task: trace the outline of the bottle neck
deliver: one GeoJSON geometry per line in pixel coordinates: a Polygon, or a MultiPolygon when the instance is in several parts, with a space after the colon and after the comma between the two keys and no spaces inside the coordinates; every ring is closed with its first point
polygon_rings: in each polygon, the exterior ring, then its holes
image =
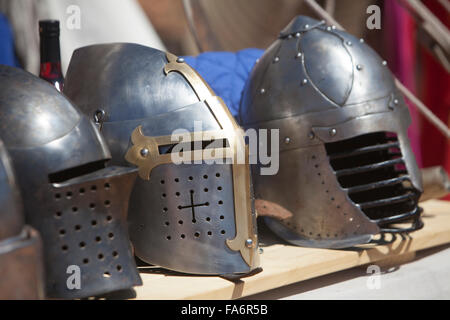
{"type": "Polygon", "coordinates": [[[60,51],[60,44],[59,37],[51,36],[52,37],[41,36],[40,41],[40,48],[41,64],[48,63],[59,63],[61,62],[60,51]]]}

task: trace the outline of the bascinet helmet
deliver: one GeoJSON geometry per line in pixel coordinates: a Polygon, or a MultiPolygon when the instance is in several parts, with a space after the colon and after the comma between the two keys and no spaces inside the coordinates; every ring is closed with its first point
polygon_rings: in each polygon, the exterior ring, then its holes
{"type": "Polygon", "coordinates": [[[201,146],[185,153],[190,155],[207,149],[212,140],[207,138],[206,132],[213,133],[214,141],[222,144],[215,150],[222,151],[229,150],[234,156],[237,139],[241,137],[242,132],[221,99],[217,97],[200,76],[181,59],[169,53],[134,44],[106,44],[86,47],[76,50],[70,63],[66,79],[65,94],[76,102],[85,113],[96,120],[111,150],[113,163],[119,165],[139,166],[139,175],[130,199],[129,212],[129,228],[136,255],[143,261],[176,271],[197,274],[246,274],[258,267],[257,238],[248,164],[205,163],[205,156],[195,163],[174,163],[172,155],[175,149],[171,134],[178,129],[185,129],[186,135],[201,146]],[[201,129],[195,129],[196,122],[201,125],[201,129]]]}
{"type": "Polygon", "coordinates": [[[44,298],[44,281],[42,247],[40,236],[36,230],[24,224],[23,207],[20,195],[18,190],[9,158],[2,142],[0,140],[0,273],[2,277],[0,285],[0,300],[11,299],[40,299],[44,298]]]}
{"type": "Polygon", "coordinates": [[[126,216],[129,196],[137,171],[122,167],[105,167],[105,163],[110,157],[109,151],[94,124],[83,115],[62,95],[48,83],[24,71],[12,67],[0,66],[0,135],[10,155],[24,202],[26,222],[38,230],[43,240],[45,263],[46,292],[49,297],[66,298],[89,297],[113,291],[130,288],[141,283],[132,254],[126,226],[126,216]]]}
{"type": "Polygon", "coordinates": [[[255,65],[243,93],[239,116],[243,126],[262,129],[279,129],[280,162],[278,174],[273,176],[254,176],[256,207],[260,215],[282,216],[277,212],[268,212],[275,209],[284,212],[285,218],[266,217],[265,221],[274,232],[291,243],[305,246],[337,248],[369,242],[374,234],[390,232],[409,232],[422,227],[418,200],[422,191],[421,178],[408,140],[407,131],[410,121],[409,111],[401,95],[395,86],[392,74],[377,54],[361,40],[326,24],[307,17],[299,16],[288,25],[255,65]]]}

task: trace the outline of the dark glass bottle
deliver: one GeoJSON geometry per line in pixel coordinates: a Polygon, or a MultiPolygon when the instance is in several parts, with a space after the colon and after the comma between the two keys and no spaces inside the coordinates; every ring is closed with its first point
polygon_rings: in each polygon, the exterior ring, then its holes
{"type": "Polygon", "coordinates": [[[61,92],[63,90],[64,80],[61,69],[60,46],[60,42],[59,38],[60,34],[60,25],[58,20],[41,20],[39,23],[40,45],[40,57],[41,61],[40,66],[40,77],[55,86],[57,90],[61,92]]]}

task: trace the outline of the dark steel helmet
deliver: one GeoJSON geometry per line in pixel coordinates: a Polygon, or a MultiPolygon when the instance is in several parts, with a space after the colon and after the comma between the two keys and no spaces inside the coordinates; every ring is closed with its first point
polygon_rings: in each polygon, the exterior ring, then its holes
{"type": "Polygon", "coordinates": [[[83,115],[62,95],[46,82],[24,71],[12,67],[0,66],[0,136],[9,152],[24,201],[26,222],[38,230],[43,240],[45,261],[46,292],[49,297],[64,298],[73,298],[93,296],[117,290],[126,289],[141,283],[131,250],[126,227],[126,215],[129,196],[137,171],[122,167],[105,167],[105,163],[110,157],[110,153],[94,124],[83,115]],[[79,288],[75,280],[69,287],[70,276],[80,270],[79,288]]]}
{"type": "Polygon", "coordinates": [[[269,47],[252,71],[241,100],[240,119],[244,128],[279,129],[280,142],[280,161],[278,174],[273,176],[254,176],[256,207],[260,214],[280,216],[278,212],[269,212],[275,208],[288,214],[285,219],[266,218],[267,225],[281,237],[292,243],[305,246],[338,248],[368,242],[374,234],[389,232],[409,232],[422,227],[418,202],[422,190],[420,174],[406,133],[410,122],[409,110],[395,85],[393,77],[386,64],[364,41],[311,18],[298,16],[280,34],[279,38],[269,47]],[[411,221],[412,225],[396,227],[392,225],[411,221]]]}
{"type": "Polygon", "coordinates": [[[172,160],[174,142],[170,138],[175,129],[185,129],[186,135],[200,144],[200,153],[212,140],[206,141],[206,133],[214,132],[214,138],[222,143],[218,151],[228,150],[234,153],[237,138],[243,134],[221,99],[217,97],[199,75],[179,58],[169,53],[134,44],[120,43],[85,47],[75,51],[71,60],[66,79],[65,92],[85,113],[96,120],[111,150],[113,163],[123,165],[138,165],[140,174],[130,198],[129,215],[130,236],[137,256],[144,261],[177,271],[196,274],[246,274],[259,267],[255,218],[250,187],[250,173],[248,164],[206,164],[204,157],[197,163],[175,164],[172,160]],[[201,122],[202,128],[195,131],[195,121],[201,122]]]}
{"type": "Polygon", "coordinates": [[[25,224],[23,213],[23,204],[16,183],[8,154],[2,142],[0,140],[0,273],[2,276],[0,283],[0,300],[11,299],[40,299],[44,298],[44,281],[42,247],[41,239],[38,232],[25,224]]]}

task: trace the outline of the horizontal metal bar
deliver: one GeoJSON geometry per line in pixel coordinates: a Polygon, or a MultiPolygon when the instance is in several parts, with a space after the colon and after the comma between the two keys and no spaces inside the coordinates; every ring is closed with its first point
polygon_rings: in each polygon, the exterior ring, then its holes
{"type": "Polygon", "coordinates": [[[374,220],[374,222],[380,225],[396,223],[410,219],[416,216],[419,216],[421,212],[420,208],[416,206],[414,209],[408,212],[400,214],[394,216],[386,217],[374,220]]]}
{"type": "Polygon", "coordinates": [[[343,169],[335,171],[336,176],[339,177],[349,175],[366,172],[373,171],[382,168],[392,166],[396,164],[403,163],[403,159],[401,158],[396,158],[398,159],[394,159],[381,162],[362,166],[353,168],[343,169]]]}
{"type": "Polygon", "coordinates": [[[367,153],[383,150],[391,148],[400,148],[399,142],[396,142],[392,143],[380,144],[356,149],[346,152],[342,152],[334,154],[330,154],[329,156],[330,160],[338,159],[348,157],[354,156],[362,154],[367,153]]]}
{"type": "Polygon", "coordinates": [[[402,177],[398,177],[390,179],[374,182],[373,183],[345,188],[349,195],[350,194],[381,188],[388,186],[395,185],[401,183],[405,181],[410,181],[410,177],[408,176],[400,176],[402,177]]]}
{"type": "Polygon", "coordinates": [[[371,201],[366,202],[358,204],[358,205],[362,210],[366,209],[383,206],[390,205],[402,202],[408,199],[413,199],[418,196],[414,193],[410,192],[409,193],[402,195],[388,198],[371,201]]]}

